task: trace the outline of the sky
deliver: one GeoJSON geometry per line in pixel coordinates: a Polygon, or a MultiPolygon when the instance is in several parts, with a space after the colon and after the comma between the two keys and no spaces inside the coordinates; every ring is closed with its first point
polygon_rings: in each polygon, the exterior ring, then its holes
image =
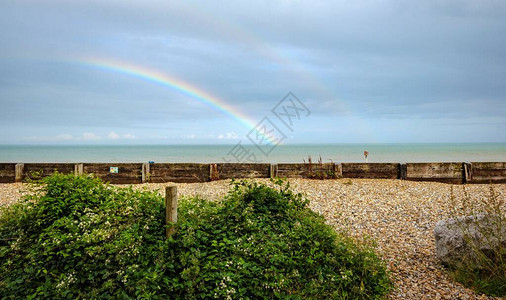
{"type": "Polygon", "coordinates": [[[93,1],[1,0],[0,8],[0,144],[234,144],[240,141],[250,143],[251,132],[268,135],[274,131],[285,144],[310,143],[428,143],[451,142],[506,142],[506,0],[347,1],[115,1],[93,1]]]}

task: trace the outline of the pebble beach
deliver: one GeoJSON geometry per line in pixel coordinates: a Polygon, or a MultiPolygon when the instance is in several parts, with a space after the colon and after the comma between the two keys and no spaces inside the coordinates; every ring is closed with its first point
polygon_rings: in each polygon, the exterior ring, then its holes
{"type": "MultiPolygon", "coordinates": [[[[477,203],[490,195],[490,185],[456,185],[428,182],[417,182],[398,180],[358,179],[319,180],[299,179],[289,179],[290,184],[293,190],[304,194],[309,198],[311,209],[323,215],[329,225],[340,231],[345,230],[359,241],[365,236],[375,241],[378,255],[384,259],[390,271],[395,288],[387,298],[392,299],[498,299],[477,294],[453,281],[436,259],[433,231],[436,222],[454,215],[453,209],[462,204],[467,194],[470,201],[477,203]]],[[[184,183],[144,184],[134,185],[135,188],[146,188],[152,190],[159,190],[163,196],[165,185],[177,185],[179,196],[194,196],[199,195],[206,199],[217,200],[225,195],[230,185],[229,179],[205,183],[182,184],[184,183]]],[[[26,191],[26,184],[16,183],[14,184],[0,184],[0,206],[9,205],[19,200],[26,191]]],[[[506,198],[506,184],[495,184],[492,188],[499,199],[506,198]]],[[[259,182],[270,183],[269,179],[254,179],[259,182]]]]}

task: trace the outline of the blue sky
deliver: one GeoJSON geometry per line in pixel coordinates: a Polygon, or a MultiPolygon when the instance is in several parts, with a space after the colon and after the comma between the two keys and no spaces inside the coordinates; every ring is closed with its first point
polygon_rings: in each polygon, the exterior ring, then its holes
{"type": "Polygon", "coordinates": [[[236,1],[15,1],[4,0],[0,4],[0,144],[234,144],[246,137],[251,128],[213,106],[170,86],[164,86],[137,76],[87,63],[92,59],[145,69],[174,78],[218,100],[255,123],[266,117],[278,122],[271,110],[290,90],[310,111],[310,115],[295,120],[291,131],[279,124],[286,137],[285,143],[482,142],[506,142],[506,1],[494,1],[236,1]]]}

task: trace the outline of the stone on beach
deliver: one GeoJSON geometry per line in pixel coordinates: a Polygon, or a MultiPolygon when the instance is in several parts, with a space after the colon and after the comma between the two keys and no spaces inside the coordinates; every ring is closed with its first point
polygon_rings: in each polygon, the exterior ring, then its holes
{"type": "Polygon", "coordinates": [[[482,213],[477,215],[453,218],[437,222],[434,231],[436,246],[436,254],[439,260],[444,264],[450,267],[457,267],[465,262],[479,266],[481,259],[477,253],[482,253],[490,258],[494,255],[501,246],[506,248],[506,223],[497,216],[482,213]],[[501,222],[505,224],[501,226],[501,222]],[[502,237],[501,241],[498,240],[502,237]]]}

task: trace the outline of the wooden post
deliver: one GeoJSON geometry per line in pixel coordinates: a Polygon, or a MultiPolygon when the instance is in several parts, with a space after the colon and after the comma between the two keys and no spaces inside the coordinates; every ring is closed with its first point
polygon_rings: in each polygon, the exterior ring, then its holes
{"type": "Polygon", "coordinates": [[[15,165],[15,182],[22,182],[23,178],[24,164],[20,163],[19,163],[15,165]]]}
{"type": "Polygon", "coordinates": [[[75,175],[78,176],[83,174],[83,164],[81,163],[79,164],[75,164],[74,171],[75,175]]]}
{"type": "Polygon", "coordinates": [[[340,163],[336,163],[338,164],[334,164],[334,169],[335,175],[336,177],[334,178],[343,178],[343,173],[342,164],[340,163]]]}
{"type": "Polygon", "coordinates": [[[217,164],[210,164],[210,171],[209,175],[210,181],[220,180],[219,179],[219,173],[217,164]]]}
{"type": "MultiPolygon", "coordinates": [[[[166,225],[172,224],[177,222],[177,187],[175,186],[167,186],[165,192],[166,220],[166,225]]],[[[168,238],[175,233],[175,229],[173,225],[171,226],[166,228],[166,237],[168,238]]]]}
{"type": "Polygon", "coordinates": [[[404,180],[406,180],[407,176],[407,165],[405,164],[399,164],[399,179],[404,180]]]}
{"type": "Polygon", "coordinates": [[[467,183],[472,181],[473,174],[472,170],[472,164],[470,163],[463,163],[463,170],[464,174],[463,179],[463,183],[467,183]]]}
{"type": "Polygon", "coordinates": [[[150,168],[150,164],[148,163],[143,163],[142,166],[142,183],[145,183],[149,181],[150,168]]]}
{"type": "Polygon", "coordinates": [[[278,165],[276,164],[271,164],[270,167],[270,178],[276,178],[278,175],[278,165]]]}

